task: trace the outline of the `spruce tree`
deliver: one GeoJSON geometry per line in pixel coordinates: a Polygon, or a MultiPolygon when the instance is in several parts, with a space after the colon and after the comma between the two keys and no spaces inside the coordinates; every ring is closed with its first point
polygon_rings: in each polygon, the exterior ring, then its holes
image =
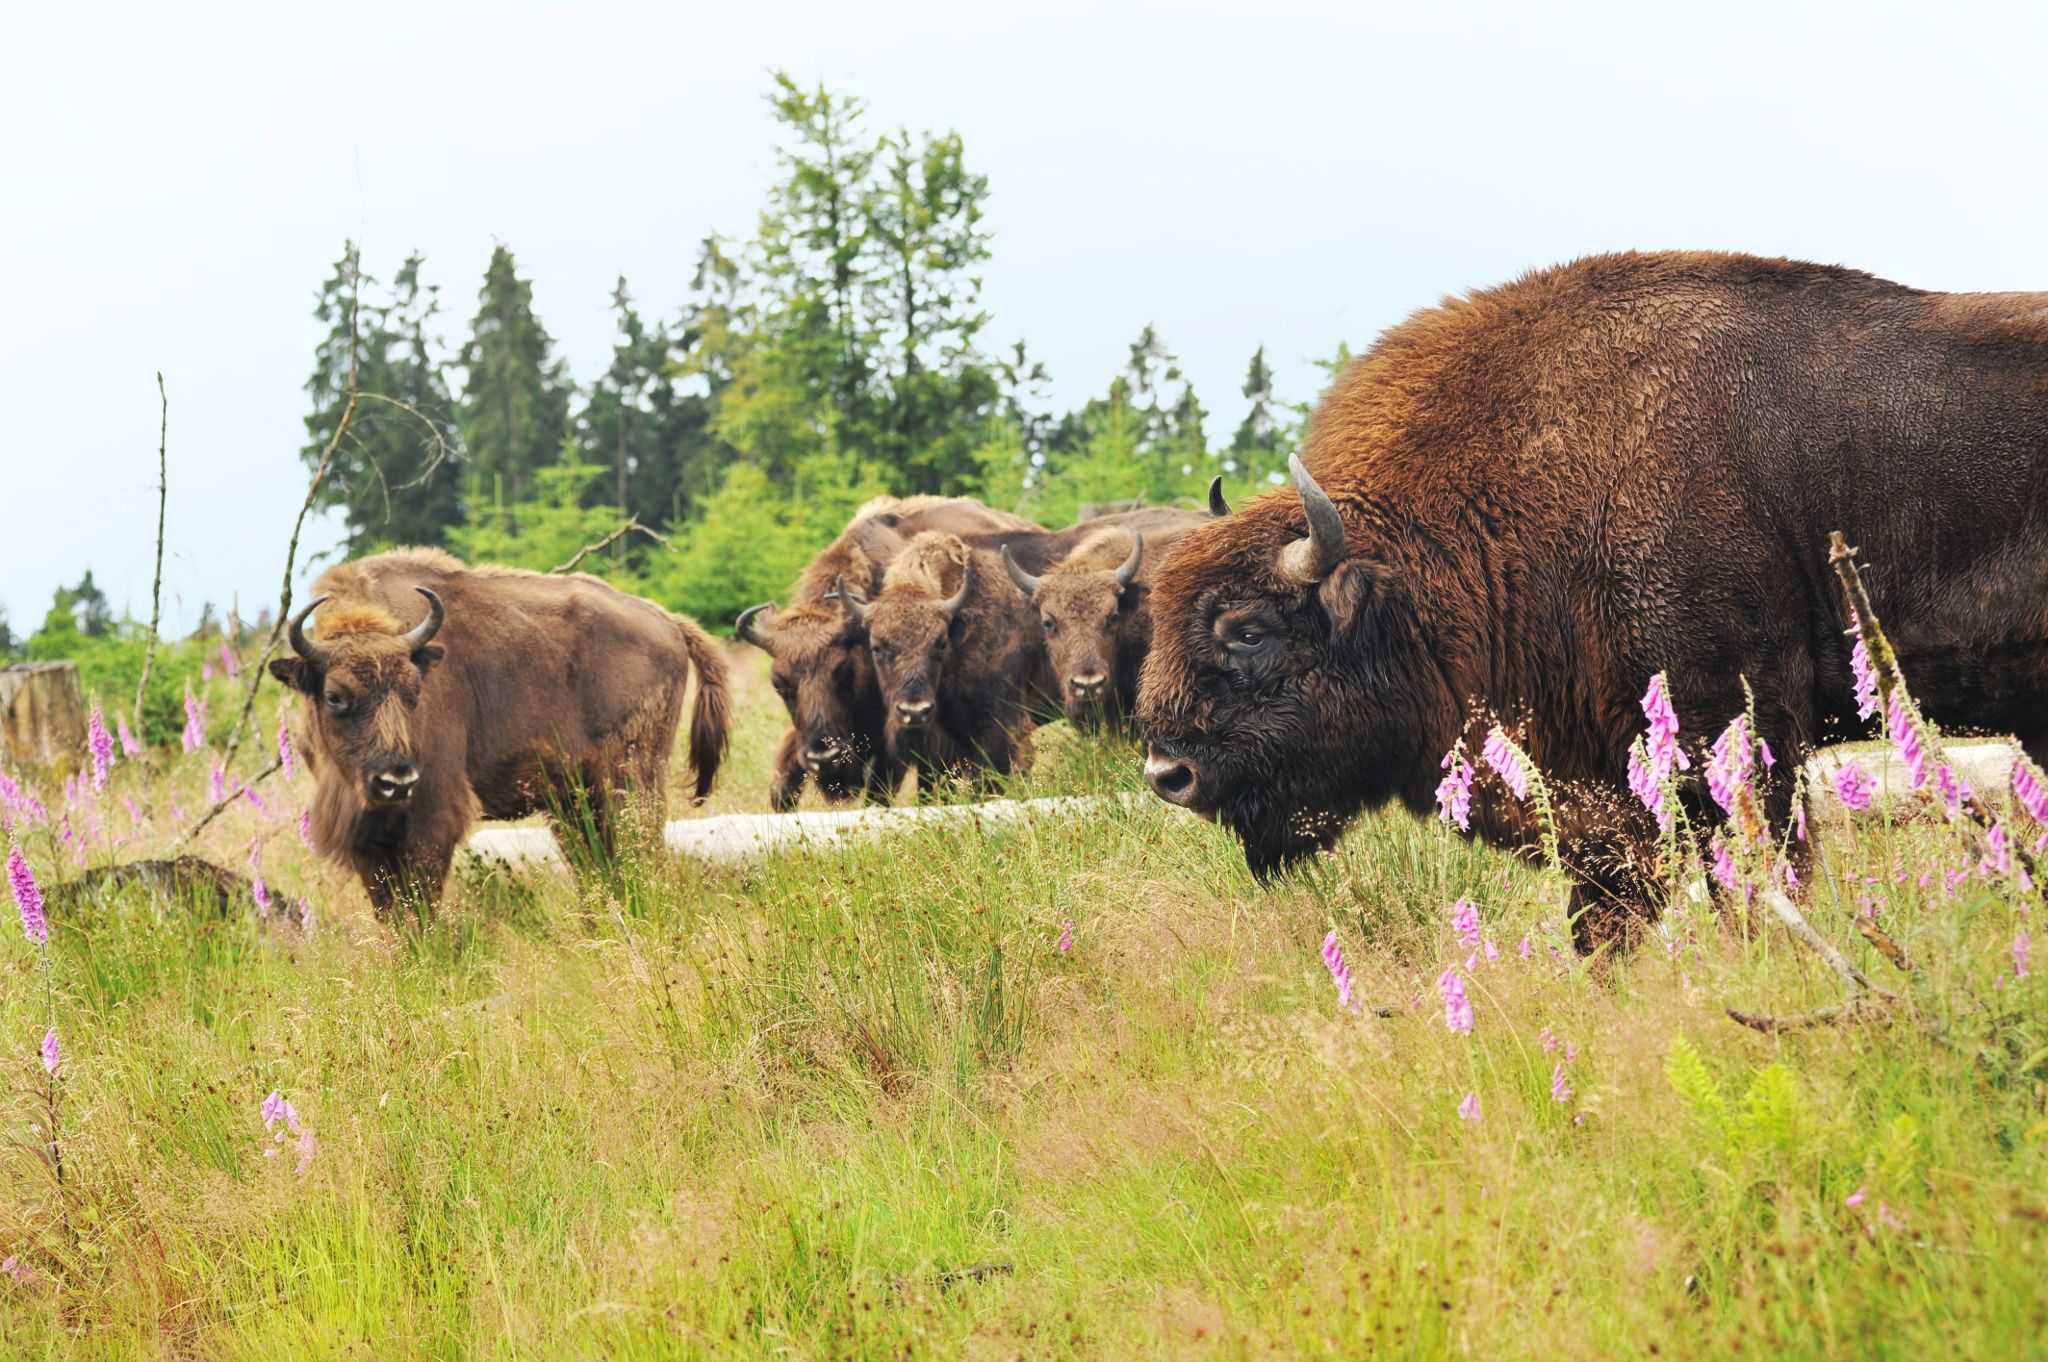
{"type": "Polygon", "coordinates": [[[494,249],[479,296],[479,307],[460,361],[466,374],[459,416],[472,502],[511,505],[531,495],[535,471],[554,462],[567,435],[571,385],[562,363],[552,356],[553,343],[533,311],[531,285],[519,277],[511,251],[501,243],[494,249]]]}
{"type": "Polygon", "coordinates": [[[577,424],[583,457],[611,472],[590,490],[593,498],[656,529],[674,521],[717,485],[720,445],[708,430],[709,398],[679,390],[675,379],[678,341],[659,323],[650,326],[635,308],[625,279],[621,277],[612,296],[619,329],[611,365],[595,383],[577,424]]]}

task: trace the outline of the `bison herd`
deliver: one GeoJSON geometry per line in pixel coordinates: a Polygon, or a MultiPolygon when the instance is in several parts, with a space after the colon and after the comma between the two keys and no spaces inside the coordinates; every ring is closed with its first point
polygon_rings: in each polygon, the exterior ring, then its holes
{"type": "MultiPolygon", "coordinates": [[[[1339,378],[1313,415],[1287,489],[1203,512],[1151,508],[1051,531],[967,499],[913,498],[870,505],[802,572],[786,607],[758,606],[739,616],[737,636],[764,651],[792,724],[773,758],[771,803],[787,810],[810,781],[829,799],[888,799],[913,772],[919,786],[997,778],[1028,758],[1031,727],[1049,716],[1142,729],[1146,780],[1160,797],[1230,827],[1261,877],[1331,844],[1356,813],[1392,802],[1427,812],[1445,752],[1501,723],[1549,776],[1581,948],[1622,940],[1657,904],[1642,868],[1656,829],[1625,780],[1645,679],[1661,671],[1686,732],[1697,742],[1752,702],[1759,734],[1782,759],[1766,779],[1766,802],[1787,813],[1793,769],[1821,740],[1864,732],[1826,555],[1830,530],[1861,546],[1869,587],[1928,716],[1946,726],[2013,732],[2038,760],[2048,742],[2048,294],[1931,294],[1837,267],[1709,252],[1596,256],[1442,302],[1389,331],[1339,378]]],[[[606,838],[637,790],[659,796],[690,670],[699,678],[690,749],[700,795],[717,767],[726,736],[724,663],[697,625],[593,579],[463,567],[438,552],[403,551],[330,569],[317,642],[296,621],[278,677],[300,691],[320,781],[313,833],[321,849],[357,865],[380,908],[404,890],[438,891],[455,843],[478,814],[503,818],[577,799],[606,838]]],[[[1537,843],[1530,810],[1503,791],[1480,789],[1471,810],[1474,834],[1514,849],[1537,843]]],[[[1712,811],[1688,792],[1697,827],[1712,811]]]]}

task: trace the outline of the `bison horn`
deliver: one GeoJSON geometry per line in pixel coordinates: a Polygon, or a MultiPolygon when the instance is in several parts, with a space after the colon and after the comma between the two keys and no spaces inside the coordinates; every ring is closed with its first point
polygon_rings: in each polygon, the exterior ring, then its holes
{"type": "Polygon", "coordinates": [[[1208,506],[1212,516],[1218,518],[1227,517],[1232,511],[1222,492],[1223,478],[1219,475],[1212,478],[1208,491],[1208,506]]]}
{"type": "Polygon", "coordinates": [[[1035,596],[1040,584],[1040,579],[1024,571],[1015,561],[1008,546],[1004,545],[1000,550],[1001,559],[1011,580],[1027,599],[1035,596]]]}
{"type": "Polygon", "coordinates": [[[961,584],[955,594],[944,603],[944,609],[948,620],[955,618],[966,602],[971,592],[973,583],[973,562],[970,558],[963,563],[961,584]]]}
{"type": "Polygon", "coordinates": [[[1138,572],[1144,554],[1144,542],[1142,533],[1134,533],[1134,542],[1130,554],[1122,565],[1115,571],[1114,580],[1117,588],[1128,588],[1138,572]]]}
{"type": "Polygon", "coordinates": [[[417,652],[433,639],[441,628],[445,618],[445,609],[441,600],[435,592],[423,587],[415,587],[416,591],[426,599],[428,606],[428,616],[404,636],[404,642],[409,652],[417,652]]]}
{"type": "Polygon", "coordinates": [[[329,598],[323,595],[311,601],[290,618],[288,625],[288,639],[297,656],[317,665],[324,660],[324,650],[322,646],[307,638],[304,632],[304,625],[310,614],[329,598]]]}
{"type": "Polygon", "coordinates": [[[1342,556],[1345,546],[1345,532],[1341,518],[1333,502],[1308,473],[1297,455],[1290,455],[1289,463],[1308,522],[1309,535],[1290,544],[1280,554],[1280,571],[1289,579],[1301,585],[1313,585],[1326,577],[1342,556]]]}
{"type": "Polygon", "coordinates": [[[772,639],[757,628],[754,622],[757,616],[769,608],[772,603],[763,603],[744,610],[737,618],[735,625],[735,634],[737,638],[773,655],[772,639]]]}
{"type": "Polygon", "coordinates": [[[855,623],[864,626],[866,603],[860,596],[848,589],[842,576],[835,577],[833,594],[840,600],[843,609],[855,623]]]}

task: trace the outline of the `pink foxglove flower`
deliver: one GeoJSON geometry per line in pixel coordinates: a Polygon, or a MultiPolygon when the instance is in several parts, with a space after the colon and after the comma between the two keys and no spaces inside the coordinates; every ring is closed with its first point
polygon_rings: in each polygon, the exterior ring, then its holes
{"type": "Polygon", "coordinates": [[[1926,753],[1917,718],[1907,709],[1903,700],[1903,688],[1893,692],[1887,717],[1890,735],[1906,767],[1911,789],[1918,791],[1927,785],[1926,753]]]}
{"type": "Polygon", "coordinates": [[[238,660],[229,642],[224,638],[220,650],[220,658],[223,671],[228,678],[233,679],[239,674],[239,665],[238,660]]]}
{"type": "Polygon", "coordinates": [[[296,905],[299,915],[299,925],[301,930],[310,932],[314,926],[314,920],[313,911],[306,897],[302,895],[296,901],[296,905]]]}
{"type": "Polygon", "coordinates": [[[124,796],[123,803],[131,819],[132,826],[139,829],[143,821],[143,817],[139,807],[132,796],[124,796]]]}
{"type": "Polygon", "coordinates": [[[18,847],[10,847],[7,866],[11,889],[20,913],[24,934],[28,940],[39,945],[47,943],[48,931],[43,899],[35,877],[18,847]]]}
{"type": "Polygon", "coordinates": [[[1446,970],[1438,981],[1438,989],[1445,1006],[1445,1023],[1448,1029],[1455,1033],[1469,1033],[1473,1030],[1474,1014],[1470,999],[1454,967],[1446,970]]]}
{"type": "Polygon", "coordinates": [[[298,821],[298,831],[301,841],[309,851],[317,852],[312,833],[310,814],[310,808],[301,811],[298,821]]]}
{"type": "Polygon", "coordinates": [[[1336,932],[1331,930],[1322,944],[1321,956],[1336,988],[1339,1008],[1345,1010],[1354,1010],[1351,978],[1339,945],[1336,932]]]}
{"type": "Polygon", "coordinates": [[[1489,964],[1498,963],[1499,953],[1494,944],[1489,938],[1482,942],[1482,948],[1486,959],[1489,964]]]}
{"type": "Polygon", "coordinates": [[[1440,819],[1465,831],[1470,830],[1470,808],[1474,768],[1455,747],[1443,760],[1442,766],[1448,773],[1437,787],[1436,794],[1440,819]]]}
{"type": "Polygon", "coordinates": [[[1710,844],[1712,858],[1710,870],[1715,880],[1728,890],[1733,891],[1739,887],[1739,878],[1731,851],[1718,832],[1713,837],[1710,844]]]}
{"type": "Polygon", "coordinates": [[[1879,711],[1877,680],[1867,647],[1862,637],[1860,622],[1852,607],[1849,618],[1851,627],[1857,638],[1852,648],[1851,663],[1859,717],[1866,720],[1875,717],[1879,711]]]}
{"type": "Polygon", "coordinates": [[[1526,962],[1532,958],[1533,951],[1530,939],[1526,936],[1521,940],[1517,949],[1517,953],[1520,959],[1526,962]]]}
{"type": "Polygon", "coordinates": [[[1646,748],[1652,769],[1661,780],[1672,771],[1689,769],[1690,761],[1678,744],[1679,723],[1669,697],[1666,676],[1661,670],[1651,678],[1640,704],[1649,724],[1646,748]]]}
{"type": "Polygon", "coordinates": [[[1451,922],[1454,931],[1463,945],[1469,948],[1479,946],[1481,933],[1477,910],[1466,898],[1460,897],[1454,906],[1451,922]]]}
{"type": "Polygon", "coordinates": [[[1738,715],[1714,743],[1705,769],[1710,793],[1725,812],[1734,812],[1737,797],[1753,769],[1752,744],[1745,715],[1738,715]]]}
{"type": "Polygon", "coordinates": [[[1795,804],[1793,812],[1796,839],[1802,843],[1808,840],[1807,814],[1806,801],[1803,795],[1795,804]]]}
{"type": "Polygon", "coordinates": [[[1554,1068],[1550,1086],[1551,1094],[1554,1100],[1561,1104],[1569,1102],[1574,1093],[1564,1077],[1564,1066],[1561,1061],[1554,1068]]]}
{"type": "Polygon", "coordinates": [[[1844,807],[1853,812],[1866,811],[1872,804],[1876,788],[1874,780],[1861,764],[1854,760],[1843,761],[1835,775],[1836,793],[1844,807]]]}
{"type": "Polygon", "coordinates": [[[1641,741],[1631,745],[1628,758],[1627,775],[1630,789],[1655,818],[1661,831],[1668,833],[1674,829],[1674,819],[1666,798],[1662,780],[1652,759],[1641,741]]]}
{"type": "Polygon", "coordinates": [[[1848,1195],[1845,1199],[1845,1204],[1850,1207],[1857,1207],[1864,1203],[1867,1193],[1867,1188],[1859,1187],[1856,1191],[1848,1195]]]}
{"type": "Polygon", "coordinates": [[[1951,819],[1959,815],[1964,805],[1973,799],[1973,794],[1968,784],[1949,762],[1943,761],[1937,769],[1935,777],[1936,789],[1946,812],[1951,819]]]}
{"type": "Polygon", "coordinates": [[[216,757],[212,763],[210,792],[212,801],[216,804],[224,802],[228,796],[228,788],[226,770],[220,759],[216,757]]]}
{"type": "Polygon", "coordinates": [[[95,792],[104,792],[115,757],[115,739],[105,725],[101,707],[95,703],[90,714],[88,724],[88,748],[91,758],[91,777],[95,792]]]}
{"type": "Polygon", "coordinates": [[[1986,874],[2002,876],[2011,873],[2012,865],[2010,836],[2002,822],[1995,822],[1985,835],[1986,855],[1982,863],[1982,868],[1986,874]]]}
{"type": "Polygon", "coordinates": [[[2022,759],[2014,763],[2011,774],[2011,787],[2016,798],[2029,815],[2039,824],[2048,825],[2048,791],[2036,777],[2030,762],[2022,759]]]}
{"type": "Polygon", "coordinates": [[[185,707],[187,722],[182,736],[183,750],[188,754],[199,749],[206,742],[207,716],[207,702],[194,696],[188,679],[185,689],[185,707]]]}
{"type": "Polygon", "coordinates": [[[1481,1119],[1481,1105],[1475,1092],[1468,1092],[1459,1105],[1457,1109],[1458,1116],[1463,1120],[1476,1123],[1481,1119]]]}
{"type": "Polygon", "coordinates": [[[56,1029],[52,1026],[47,1029],[40,1048],[41,1057],[47,1071],[54,1076],[58,1072],[60,1060],[59,1044],[56,1029]]]}
{"type": "MultiPolygon", "coordinates": [[[[1073,944],[1072,926],[1071,920],[1063,921],[1061,929],[1056,942],[1057,949],[1063,953],[1071,952],[1073,944]]],[[[304,835],[303,820],[302,815],[302,836],[304,835]]]]}
{"type": "Polygon", "coordinates": [[[1546,1053],[1555,1052],[1559,1046],[1559,1042],[1552,1029],[1546,1025],[1541,1031],[1538,1038],[1540,1046],[1546,1053]]]}
{"type": "Polygon", "coordinates": [[[26,1284],[30,1279],[30,1270],[20,1263],[19,1255],[10,1255],[0,1262],[0,1274],[26,1284]]]}
{"type": "Polygon", "coordinates": [[[280,712],[277,740],[281,774],[288,781],[294,777],[297,765],[297,760],[288,719],[280,712]]]}
{"type": "Polygon", "coordinates": [[[2029,977],[2032,948],[2030,934],[2022,929],[2016,936],[2012,945],[2011,953],[2014,964],[2016,978],[2023,980],[2029,977]]]}
{"type": "Polygon", "coordinates": [[[130,757],[142,756],[143,749],[141,744],[130,729],[126,719],[117,717],[117,730],[123,752],[130,757]]]}
{"type": "Polygon", "coordinates": [[[1760,737],[1758,741],[1758,755],[1765,769],[1769,770],[1775,767],[1777,759],[1768,742],[1760,737]]]}
{"type": "Polygon", "coordinates": [[[285,1116],[288,1105],[282,1097],[281,1090],[275,1089],[264,1099],[259,1109],[266,1131],[273,1129],[285,1116]]]}
{"type": "Polygon", "coordinates": [[[1527,800],[1529,787],[1528,776],[1519,754],[1500,729],[1495,728],[1489,735],[1483,750],[1484,759],[1518,800],[1527,800]]]}

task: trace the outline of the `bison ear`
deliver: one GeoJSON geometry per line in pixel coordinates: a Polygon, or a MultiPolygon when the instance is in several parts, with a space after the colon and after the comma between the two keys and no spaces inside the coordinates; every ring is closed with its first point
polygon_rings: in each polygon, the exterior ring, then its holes
{"type": "Polygon", "coordinates": [[[436,643],[429,643],[411,653],[411,659],[424,677],[432,666],[445,658],[446,650],[443,645],[436,643]]]}
{"type": "Polygon", "coordinates": [[[1351,631],[1390,584],[1390,576],[1384,568],[1359,558],[1348,558],[1339,562],[1315,588],[1318,599],[1332,622],[1335,632],[1342,634],[1351,631]]]}
{"type": "Polygon", "coordinates": [[[294,656],[273,659],[269,664],[269,672],[275,679],[289,688],[309,695],[315,693],[320,680],[306,659],[294,656]]]}

